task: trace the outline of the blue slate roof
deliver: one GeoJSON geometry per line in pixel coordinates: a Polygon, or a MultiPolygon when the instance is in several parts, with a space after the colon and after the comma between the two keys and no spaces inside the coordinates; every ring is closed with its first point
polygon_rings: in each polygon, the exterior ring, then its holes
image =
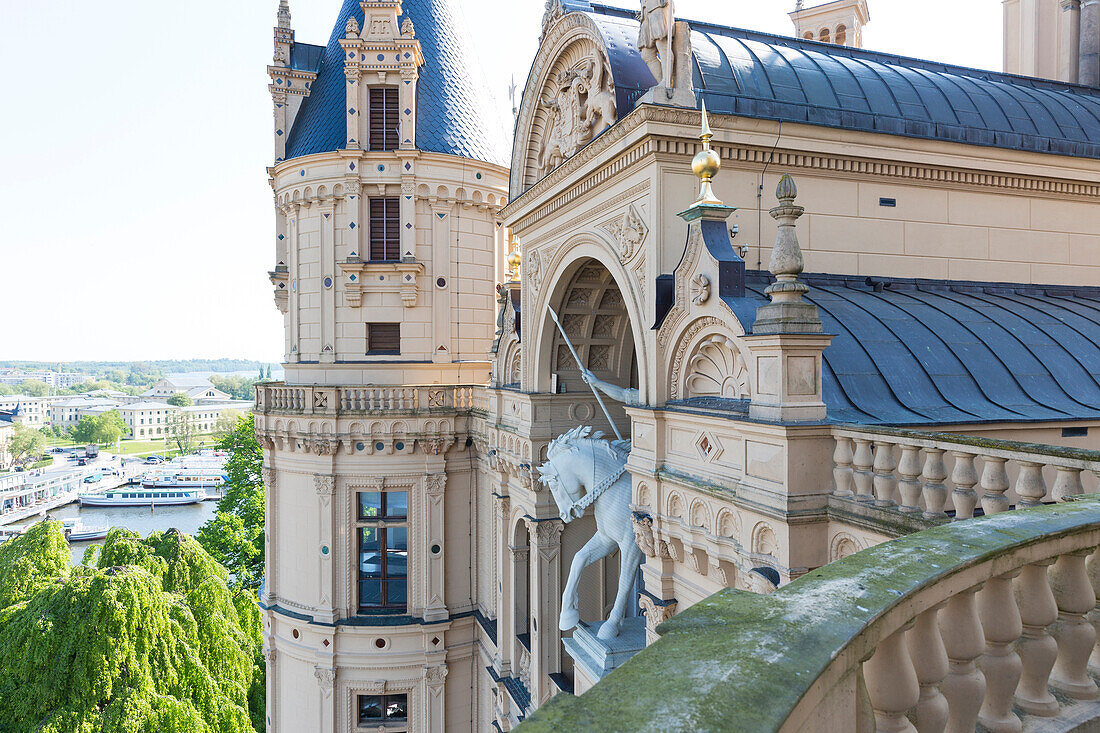
{"type": "MultiPolygon", "coordinates": [[[[716,113],[1071,156],[1100,158],[1100,89],[968,68],[692,21],[694,87],[709,109],[716,113]]],[[[631,111],[637,99],[655,83],[636,49],[638,22],[633,11],[577,0],[571,0],[572,7],[588,6],[587,12],[605,35],[618,94],[620,118],[631,111]]]]}
{"type": "MultiPolygon", "coordinates": [[[[465,25],[456,9],[456,0],[406,0],[403,5],[404,17],[412,18],[425,59],[419,75],[416,146],[420,149],[504,165],[508,163],[507,143],[499,111],[483,81],[465,25]]],[[[318,76],[303,104],[287,142],[287,159],[343,149],[346,143],[346,99],[343,49],[338,42],[344,37],[348,19],[354,16],[362,28],[365,18],[358,0],[343,0],[332,35],[320,61],[318,76]]]]}
{"type": "MultiPolygon", "coordinates": [[[[812,288],[805,300],[817,304],[826,333],[835,335],[824,355],[823,387],[829,417],[837,421],[889,425],[924,425],[990,422],[1100,420],[1100,288],[875,278],[808,274],[802,278],[812,288]]],[[[773,280],[767,273],[749,272],[744,298],[723,298],[748,330],[754,321],[756,308],[767,300],[763,290],[773,280]]]]}

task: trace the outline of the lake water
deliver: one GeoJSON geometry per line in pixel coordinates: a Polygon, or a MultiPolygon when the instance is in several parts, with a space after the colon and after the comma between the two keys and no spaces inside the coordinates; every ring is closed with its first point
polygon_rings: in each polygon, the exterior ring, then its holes
{"type": "MultiPolygon", "coordinates": [[[[200,504],[171,507],[158,507],[154,509],[137,507],[81,507],[76,503],[49,512],[50,516],[60,519],[79,517],[85,526],[96,526],[124,527],[140,533],[143,537],[155,531],[163,531],[173,528],[190,535],[195,535],[203,524],[214,516],[217,502],[207,501],[200,504]]],[[[87,547],[93,544],[103,544],[99,542],[70,542],[74,564],[79,564],[87,547]]]]}

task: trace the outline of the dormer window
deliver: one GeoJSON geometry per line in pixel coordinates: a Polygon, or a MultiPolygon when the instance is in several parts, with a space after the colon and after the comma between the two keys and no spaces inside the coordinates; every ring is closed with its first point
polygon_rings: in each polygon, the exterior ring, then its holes
{"type": "Polygon", "coordinates": [[[396,150],[400,143],[399,92],[397,87],[377,86],[369,89],[369,112],[368,121],[369,127],[368,142],[370,151],[389,151],[396,150]]]}

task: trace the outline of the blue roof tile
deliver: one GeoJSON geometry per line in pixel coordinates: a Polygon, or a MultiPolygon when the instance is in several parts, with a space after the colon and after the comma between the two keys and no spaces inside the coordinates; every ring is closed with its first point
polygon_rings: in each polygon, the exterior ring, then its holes
{"type": "MultiPolygon", "coordinates": [[[[465,24],[454,0],[406,0],[403,5],[404,16],[412,19],[426,61],[419,71],[416,148],[503,165],[508,163],[507,140],[499,109],[483,80],[465,24]]],[[[346,146],[346,99],[343,49],[340,45],[348,19],[353,16],[363,26],[364,16],[358,0],[344,0],[310,95],[305,101],[287,140],[287,159],[342,149],[346,146]]]]}
{"type": "MultiPolygon", "coordinates": [[[[693,84],[711,112],[733,115],[1081,157],[1100,158],[1100,89],[967,68],[688,20],[691,25],[695,64],[693,84]]],[[[638,24],[633,11],[580,0],[570,0],[570,7],[589,14],[605,38],[619,99],[619,118],[631,112],[638,98],[655,83],[635,46],[638,24]]]]}
{"type": "MultiPolygon", "coordinates": [[[[836,275],[804,275],[812,289],[805,299],[817,305],[826,332],[835,336],[824,354],[823,389],[829,417],[837,421],[895,425],[920,425],[1100,419],[1100,288],[872,278],[836,275]]],[[[749,272],[744,298],[723,298],[750,331],[756,308],[768,301],[763,291],[772,280],[767,273],[749,272]]]]}

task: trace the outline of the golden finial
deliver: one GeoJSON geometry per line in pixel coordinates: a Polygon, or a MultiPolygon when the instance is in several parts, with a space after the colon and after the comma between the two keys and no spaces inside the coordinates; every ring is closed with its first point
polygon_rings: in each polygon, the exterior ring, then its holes
{"type": "Polygon", "coordinates": [[[520,280],[522,257],[520,250],[520,244],[518,239],[513,241],[513,245],[511,253],[507,256],[506,260],[509,266],[508,276],[510,281],[514,282],[520,280]]]}
{"type": "Polygon", "coordinates": [[[702,183],[699,199],[694,205],[723,205],[713,192],[712,181],[721,168],[721,158],[711,147],[711,141],[713,134],[709,122],[704,100],[702,104],[702,130],[700,138],[703,143],[703,149],[694,158],[692,162],[692,170],[702,183]]]}

